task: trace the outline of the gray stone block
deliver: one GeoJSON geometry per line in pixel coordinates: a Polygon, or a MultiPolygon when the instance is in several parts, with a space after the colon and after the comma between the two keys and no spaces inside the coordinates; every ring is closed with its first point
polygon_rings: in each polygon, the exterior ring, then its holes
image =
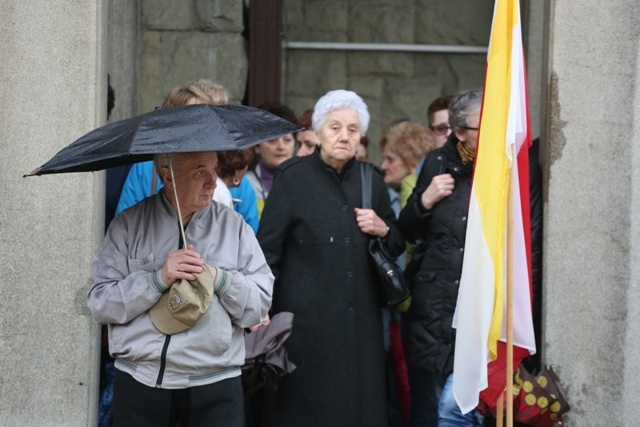
{"type": "Polygon", "coordinates": [[[381,113],[382,107],[381,105],[384,101],[383,93],[384,89],[384,84],[383,80],[375,78],[350,78],[346,89],[354,91],[361,96],[367,105],[370,116],[370,124],[366,135],[369,139],[368,152],[368,160],[373,163],[378,165],[382,162],[379,148],[379,138],[381,127],[381,113]]]}
{"type": "Polygon", "coordinates": [[[467,45],[488,46],[494,6],[494,0],[477,0],[473,1],[463,0],[416,0],[416,29],[415,42],[421,44],[467,45]]]}
{"type": "Polygon", "coordinates": [[[382,114],[383,126],[387,125],[391,122],[398,119],[406,119],[427,125],[427,108],[430,102],[437,97],[442,95],[442,86],[440,81],[435,79],[417,79],[389,79],[385,80],[382,107],[382,114]]]}
{"type": "Polygon", "coordinates": [[[368,106],[372,103],[378,103],[383,97],[384,81],[374,77],[362,77],[360,78],[349,78],[347,89],[355,92],[360,96],[361,96],[368,106]]]}
{"type": "Polygon", "coordinates": [[[137,114],[138,98],[138,74],[140,57],[137,46],[140,32],[138,0],[109,0],[109,16],[107,54],[107,70],[109,74],[112,86],[115,92],[115,104],[109,121],[117,121],[137,114]]]}
{"type": "Polygon", "coordinates": [[[484,79],[486,68],[486,55],[482,54],[449,54],[447,58],[449,62],[451,71],[455,76],[457,83],[457,92],[464,90],[476,88],[482,88],[484,84],[484,79]]]}
{"type": "Polygon", "coordinates": [[[425,78],[441,81],[442,93],[437,96],[450,94],[453,95],[463,90],[478,87],[482,87],[484,81],[484,77],[486,65],[486,55],[482,54],[437,54],[425,53],[416,57],[415,64],[415,75],[425,78]]]}
{"type": "Polygon", "coordinates": [[[296,113],[296,117],[300,117],[300,116],[305,110],[309,108],[313,108],[316,102],[317,102],[317,98],[311,97],[307,97],[289,96],[284,103],[286,105],[290,108],[296,113]]]}
{"type": "Polygon", "coordinates": [[[317,99],[328,91],[336,89],[344,89],[347,83],[346,70],[346,52],[324,51],[288,51],[286,58],[286,63],[284,83],[287,96],[301,96],[317,99]]]}
{"type": "Polygon", "coordinates": [[[139,94],[139,114],[151,111],[156,107],[161,105],[164,97],[168,92],[163,84],[162,47],[162,32],[158,31],[144,31],[142,34],[142,54],[140,60],[140,74],[139,81],[140,87],[139,94]]]}
{"type": "Polygon", "coordinates": [[[241,35],[233,33],[171,32],[163,32],[159,35],[148,31],[142,41],[146,43],[142,60],[142,76],[145,96],[141,100],[142,108],[150,109],[162,102],[162,98],[174,87],[181,85],[188,81],[203,78],[222,84],[228,91],[231,102],[239,102],[244,96],[246,84],[248,65],[245,42],[241,35]],[[156,88],[160,88],[161,95],[159,99],[155,99],[159,92],[156,88]]]}
{"type": "Polygon", "coordinates": [[[388,43],[411,44],[414,40],[414,33],[415,7],[412,1],[395,0],[384,2],[353,2],[349,8],[349,15],[348,38],[350,42],[369,43],[388,43]]]}
{"type": "Polygon", "coordinates": [[[285,24],[286,22],[285,35],[285,39],[293,41],[336,42],[342,42],[347,41],[347,29],[353,23],[349,20],[348,13],[348,3],[340,0],[328,0],[324,1],[310,0],[290,0],[284,2],[285,24]]]}
{"type": "Polygon", "coordinates": [[[195,8],[197,27],[200,30],[210,32],[242,32],[243,28],[243,3],[239,1],[199,0],[195,0],[195,8]]]}
{"type": "Polygon", "coordinates": [[[346,54],[349,76],[356,76],[361,77],[365,76],[388,77],[409,77],[414,75],[414,62],[415,54],[404,52],[381,52],[359,51],[348,51],[346,54]]]}
{"type": "Polygon", "coordinates": [[[193,17],[193,9],[192,0],[146,0],[140,1],[141,21],[144,29],[167,30],[188,30],[192,28],[193,24],[192,15],[193,17]]]}
{"type": "Polygon", "coordinates": [[[305,1],[297,0],[282,0],[283,8],[283,13],[284,33],[285,39],[298,41],[302,40],[301,35],[305,28],[304,19],[305,15],[303,6],[305,1]]]}

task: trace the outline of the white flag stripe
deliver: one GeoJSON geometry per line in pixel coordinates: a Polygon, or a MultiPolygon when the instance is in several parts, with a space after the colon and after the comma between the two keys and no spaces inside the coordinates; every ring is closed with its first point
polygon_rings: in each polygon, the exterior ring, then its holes
{"type": "Polygon", "coordinates": [[[456,309],[454,316],[453,327],[457,328],[455,355],[462,354],[467,356],[465,363],[454,365],[454,373],[453,392],[462,413],[466,413],[474,409],[478,403],[478,391],[487,387],[487,365],[489,361],[489,353],[487,347],[488,336],[493,313],[495,293],[494,276],[494,268],[483,231],[481,217],[474,188],[472,189],[466,237],[466,242],[483,242],[473,249],[477,249],[474,257],[465,257],[463,265],[456,309]],[[464,333],[469,330],[474,330],[469,335],[464,333]],[[458,382],[457,378],[465,380],[458,382]]]}

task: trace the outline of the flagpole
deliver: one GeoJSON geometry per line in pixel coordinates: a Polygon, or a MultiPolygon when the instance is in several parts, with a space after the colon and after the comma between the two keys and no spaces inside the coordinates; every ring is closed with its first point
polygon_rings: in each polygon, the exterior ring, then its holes
{"type": "MultiPolygon", "coordinates": [[[[507,215],[507,279],[506,302],[507,307],[506,332],[506,427],[513,427],[513,278],[514,274],[513,269],[513,220],[512,215],[507,215]]],[[[512,192],[510,188],[507,205],[510,209],[513,203],[512,192]]],[[[509,173],[513,173],[512,169],[509,173]]]]}
{"type": "Polygon", "coordinates": [[[496,427],[503,427],[504,421],[504,402],[505,392],[503,389],[503,391],[500,395],[497,402],[496,417],[496,427]]]}

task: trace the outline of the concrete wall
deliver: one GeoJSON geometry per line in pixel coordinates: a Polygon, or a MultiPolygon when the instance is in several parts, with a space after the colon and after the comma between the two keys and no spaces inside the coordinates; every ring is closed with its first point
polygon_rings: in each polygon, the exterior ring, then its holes
{"type": "Polygon", "coordinates": [[[640,50],[640,11],[636,0],[614,0],[605,4],[584,0],[556,0],[550,2],[549,87],[548,110],[547,171],[548,184],[545,210],[544,341],[543,360],[555,366],[568,394],[572,408],[565,425],[578,426],[637,426],[640,413],[637,397],[640,387],[640,327],[639,256],[640,194],[638,169],[640,138],[640,97],[638,93],[638,58],[640,50]]]}
{"type": "Polygon", "coordinates": [[[105,1],[86,2],[33,0],[28,2],[0,0],[0,174],[0,426],[95,426],[97,394],[97,325],[90,318],[84,301],[90,282],[91,259],[102,236],[104,182],[102,173],[22,178],[23,174],[41,165],[59,150],[86,132],[105,122],[106,116],[106,79],[105,56],[107,10],[105,1]]]}

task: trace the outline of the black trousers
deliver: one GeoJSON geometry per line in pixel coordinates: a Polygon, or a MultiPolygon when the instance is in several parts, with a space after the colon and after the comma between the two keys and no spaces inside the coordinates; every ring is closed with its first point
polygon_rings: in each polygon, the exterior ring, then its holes
{"type": "Polygon", "coordinates": [[[232,378],[208,385],[175,390],[167,389],[158,389],[141,384],[128,374],[116,369],[116,373],[114,385],[114,427],[178,427],[243,427],[243,394],[241,377],[232,378]]]}

